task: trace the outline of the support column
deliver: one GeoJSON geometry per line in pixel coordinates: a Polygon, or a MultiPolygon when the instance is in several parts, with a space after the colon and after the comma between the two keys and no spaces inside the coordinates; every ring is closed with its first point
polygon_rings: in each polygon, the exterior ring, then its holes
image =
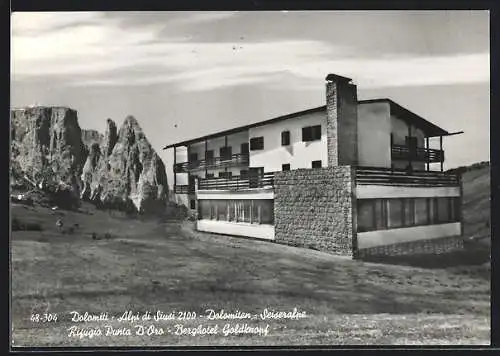
{"type": "Polygon", "coordinates": [[[174,165],[173,169],[174,181],[174,185],[173,190],[174,188],[174,195],[176,192],[176,174],[177,176],[176,171],[176,146],[174,146],[174,165]]]}
{"type": "Polygon", "coordinates": [[[443,152],[443,147],[442,142],[443,136],[440,136],[440,156],[441,154],[440,160],[441,172],[443,172],[443,166],[444,156],[442,150],[443,152]]]}
{"type": "Polygon", "coordinates": [[[409,170],[412,171],[412,158],[411,156],[413,152],[412,153],[411,138],[411,124],[409,124],[408,127],[408,140],[407,144],[408,148],[408,158],[409,170]]]}
{"type": "Polygon", "coordinates": [[[425,138],[426,148],[426,170],[429,171],[430,169],[430,160],[429,143],[429,137],[427,137],[425,138]]]}
{"type": "MultiPolygon", "coordinates": [[[[226,154],[227,156],[227,135],[225,135],[225,146],[224,144],[226,154]]],[[[225,173],[226,173],[225,175],[227,180],[227,163],[225,166],[225,173]]]]}
{"type": "Polygon", "coordinates": [[[206,148],[208,148],[207,139],[205,139],[205,152],[204,156],[205,162],[205,178],[207,178],[208,169],[207,168],[207,163],[208,165],[207,158],[207,153],[208,149],[206,148]]]}

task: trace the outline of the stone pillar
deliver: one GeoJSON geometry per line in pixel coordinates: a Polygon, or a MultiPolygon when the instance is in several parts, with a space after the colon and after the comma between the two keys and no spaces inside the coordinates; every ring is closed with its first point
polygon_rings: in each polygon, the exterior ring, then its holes
{"type": "Polygon", "coordinates": [[[326,78],[326,86],[327,136],[328,166],[351,165],[356,166],[358,159],[357,126],[357,86],[351,83],[351,79],[333,74],[329,74],[326,78]]]}

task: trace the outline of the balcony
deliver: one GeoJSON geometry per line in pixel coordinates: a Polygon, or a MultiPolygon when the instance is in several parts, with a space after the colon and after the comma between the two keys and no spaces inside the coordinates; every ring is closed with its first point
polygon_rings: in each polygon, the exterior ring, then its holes
{"type": "Polygon", "coordinates": [[[394,160],[403,160],[417,162],[421,162],[436,163],[444,161],[444,151],[437,149],[431,149],[420,147],[410,147],[406,145],[401,145],[393,144],[391,151],[391,158],[394,160]]]}
{"type": "Polygon", "coordinates": [[[230,178],[203,178],[199,179],[198,190],[240,190],[253,188],[274,187],[274,172],[269,172],[271,173],[257,174],[254,175],[250,173],[248,177],[237,176],[230,178]]]}
{"type": "Polygon", "coordinates": [[[177,194],[194,194],[195,192],[195,187],[192,185],[175,185],[174,189],[174,193],[177,194]]]}
{"type": "Polygon", "coordinates": [[[240,164],[244,164],[248,165],[249,161],[249,154],[237,153],[239,154],[233,154],[229,157],[215,157],[211,159],[206,159],[189,162],[178,163],[174,165],[174,172],[177,173],[189,173],[187,172],[203,169],[207,169],[235,165],[240,164]]]}
{"type": "Polygon", "coordinates": [[[406,186],[424,187],[447,186],[452,187],[460,185],[460,178],[456,175],[442,172],[430,171],[414,171],[410,173],[404,170],[395,170],[386,168],[374,167],[358,167],[356,170],[356,185],[383,185],[406,186]]]}

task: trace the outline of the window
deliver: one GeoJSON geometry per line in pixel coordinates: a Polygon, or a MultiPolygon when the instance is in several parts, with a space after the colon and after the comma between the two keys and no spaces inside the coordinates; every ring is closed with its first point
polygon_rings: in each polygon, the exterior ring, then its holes
{"type": "Polygon", "coordinates": [[[214,178],[214,173],[208,173],[207,171],[206,176],[206,178],[214,178]]]}
{"type": "Polygon", "coordinates": [[[321,168],[322,166],[322,161],[320,160],[315,160],[317,161],[312,161],[312,168],[321,168]]]}
{"type": "Polygon", "coordinates": [[[282,171],[289,171],[290,169],[290,164],[282,164],[282,171]]]}
{"type": "Polygon", "coordinates": [[[191,201],[190,199],[190,209],[196,209],[196,200],[192,199],[191,201]]]}
{"type": "Polygon", "coordinates": [[[445,197],[443,198],[439,198],[437,199],[438,205],[436,211],[437,209],[437,219],[438,223],[445,223],[450,221],[449,216],[450,212],[448,199],[445,197]]]}
{"type": "Polygon", "coordinates": [[[261,179],[264,173],[264,168],[262,167],[253,167],[249,169],[249,187],[252,188],[256,188],[260,186],[262,186],[262,181],[261,179]]]}
{"type": "Polygon", "coordinates": [[[375,230],[376,229],[375,218],[375,200],[371,199],[363,199],[357,201],[358,230],[360,232],[375,230]]]}
{"type": "Polygon", "coordinates": [[[451,220],[454,221],[460,221],[461,219],[461,202],[460,197],[452,197],[454,198],[450,198],[451,202],[451,212],[450,210],[451,220]]]}
{"type": "Polygon", "coordinates": [[[402,227],[403,225],[403,203],[402,199],[388,199],[389,204],[388,209],[388,228],[395,228],[402,227]]]}
{"type": "Polygon", "coordinates": [[[220,147],[220,155],[221,159],[226,160],[230,160],[232,155],[232,149],[230,146],[226,146],[224,147],[220,147]]]}
{"type": "Polygon", "coordinates": [[[248,178],[248,170],[241,170],[240,172],[240,176],[243,180],[244,179],[248,178]]]}
{"type": "Polygon", "coordinates": [[[205,154],[205,158],[208,164],[213,164],[214,160],[214,150],[207,150],[205,154]]]}
{"type": "Polygon", "coordinates": [[[253,138],[250,139],[250,150],[262,150],[264,147],[264,138],[262,135],[261,137],[257,137],[253,138]]]}
{"type": "Polygon", "coordinates": [[[236,201],[234,200],[229,200],[227,201],[228,217],[228,221],[236,221],[236,201]]]}
{"type": "Polygon", "coordinates": [[[282,146],[286,146],[290,145],[290,131],[283,131],[281,134],[281,138],[282,146]]]}
{"type": "Polygon", "coordinates": [[[409,198],[407,199],[403,199],[404,209],[404,225],[410,226],[414,226],[415,224],[415,199],[413,198],[409,198]]]}
{"type": "Polygon", "coordinates": [[[436,197],[434,198],[428,198],[430,207],[431,218],[431,222],[429,223],[436,224],[437,224],[439,220],[438,219],[438,198],[436,197]]]}
{"type": "Polygon", "coordinates": [[[254,207],[257,207],[257,216],[258,220],[255,222],[259,222],[261,224],[273,224],[274,222],[274,214],[273,210],[274,201],[272,200],[254,200],[253,203],[254,203],[254,207]]]}
{"type": "Polygon", "coordinates": [[[308,142],[312,141],[321,140],[321,125],[316,125],[314,126],[310,126],[302,128],[302,141],[304,142],[308,142]]]}
{"type": "Polygon", "coordinates": [[[225,200],[215,200],[214,203],[216,205],[217,213],[217,220],[226,221],[227,221],[227,201],[225,200]]]}
{"type": "Polygon", "coordinates": [[[189,156],[188,161],[190,162],[194,162],[198,161],[198,154],[196,153],[190,153],[189,156]]]}
{"type": "Polygon", "coordinates": [[[200,200],[199,203],[199,208],[200,214],[199,218],[202,219],[212,219],[212,210],[211,206],[210,201],[206,200],[200,200]]]}
{"type": "Polygon", "coordinates": [[[433,197],[431,198],[401,198],[379,199],[361,199],[357,201],[357,223],[359,232],[427,225],[440,224],[460,221],[460,206],[461,202],[459,197],[433,197]]]}
{"type": "Polygon", "coordinates": [[[415,149],[417,146],[417,137],[413,137],[405,136],[405,144],[409,147],[413,149],[415,149]]]}
{"type": "Polygon", "coordinates": [[[228,178],[226,179],[232,178],[232,172],[228,172],[222,171],[223,172],[219,172],[218,175],[219,178],[228,178]]]}
{"type": "Polygon", "coordinates": [[[241,144],[241,153],[244,154],[248,154],[249,150],[249,144],[246,142],[241,144]]]}
{"type": "Polygon", "coordinates": [[[374,211],[375,217],[375,228],[376,230],[385,229],[388,227],[388,208],[387,210],[388,204],[387,199],[375,199],[375,207],[374,211]]]}

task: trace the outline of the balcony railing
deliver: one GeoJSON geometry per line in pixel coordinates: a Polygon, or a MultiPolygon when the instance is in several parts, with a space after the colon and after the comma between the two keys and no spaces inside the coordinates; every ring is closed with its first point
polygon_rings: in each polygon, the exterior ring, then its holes
{"type": "Polygon", "coordinates": [[[191,171],[200,169],[221,167],[238,164],[248,164],[249,160],[249,156],[246,152],[245,154],[240,153],[236,154],[233,154],[229,157],[216,157],[209,159],[198,160],[190,162],[186,162],[178,163],[174,165],[174,173],[183,173],[191,171]]]}
{"type": "Polygon", "coordinates": [[[459,186],[460,180],[457,175],[442,172],[428,171],[418,171],[408,172],[404,170],[394,170],[389,168],[369,167],[358,167],[356,170],[356,184],[361,185],[391,185],[414,186],[422,186],[426,187],[437,186],[459,186]]]}
{"type": "Polygon", "coordinates": [[[198,190],[239,190],[253,188],[271,187],[274,186],[274,172],[269,172],[271,173],[266,173],[253,175],[250,173],[248,177],[237,176],[230,178],[203,178],[199,179],[198,190]]]}
{"type": "Polygon", "coordinates": [[[175,193],[178,194],[194,194],[195,190],[195,187],[191,185],[175,185],[174,190],[175,193]]]}
{"type": "Polygon", "coordinates": [[[391,152],[392,159],[407,160],[415,161],[420,162],[425,162],[434,163],[444,161],[444,151],[437,149],[429,149],[420,147],[412,148],[406,145],[399,145],[393,144],[391,152]]]}

